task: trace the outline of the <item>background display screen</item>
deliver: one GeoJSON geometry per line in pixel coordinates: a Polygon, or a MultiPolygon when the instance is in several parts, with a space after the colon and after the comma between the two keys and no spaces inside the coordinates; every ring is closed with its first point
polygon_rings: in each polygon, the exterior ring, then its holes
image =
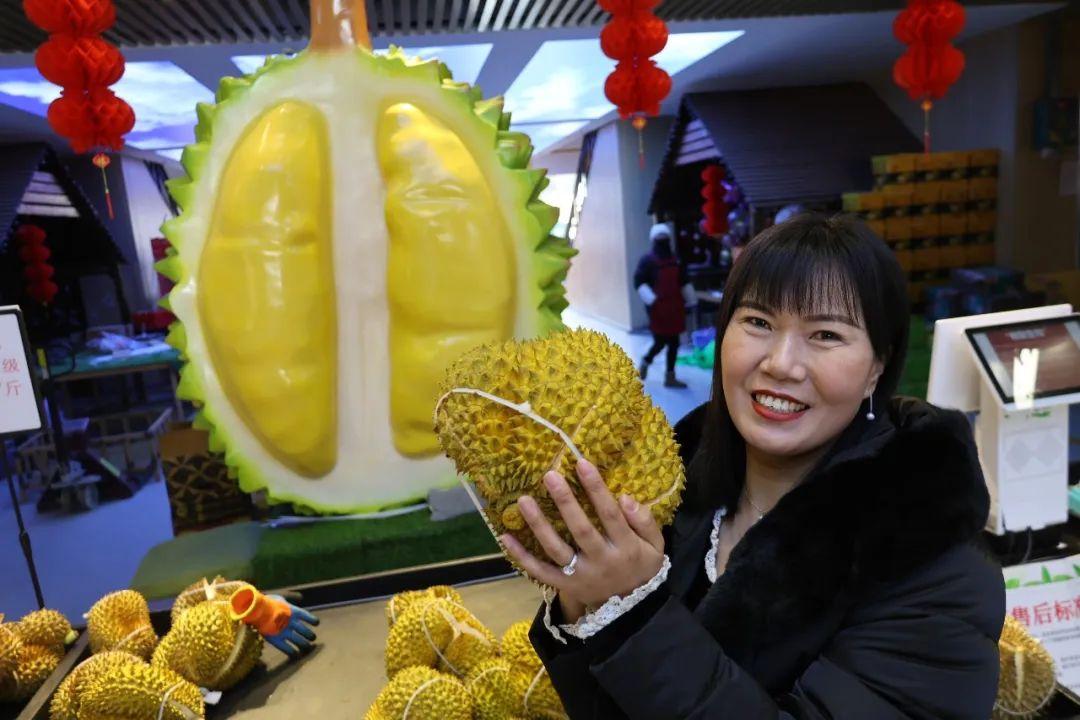
{"type": "Polygon", "coordinates": [[[1003,402],[1010,403],[1070,393],[1080,392],[1080,316],[1074,316],[985,328],[973,328],[966,331],[983,365],[992,379],[1003,402]]]}

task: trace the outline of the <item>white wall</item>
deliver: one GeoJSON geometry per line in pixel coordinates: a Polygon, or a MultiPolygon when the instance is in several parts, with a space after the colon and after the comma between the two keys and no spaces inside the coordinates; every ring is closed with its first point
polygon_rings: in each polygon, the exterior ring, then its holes
{"type": "Polygon", "coordinates": [[[579,228],[575,244],[578,254],[573,259],[566,283],[568,300],[576,311],[604,320],[622,328],[629,329],[632,323],[629,299],[630,283],[625,270],[628,264],[622,184],[623,169],[620,146],[620,132],[617,124],[610,124],[598,130],[587,187],[587,196],[581,211],[579,228]]]}
{"type": "Polygon", "coordinates": [[[152,306],[160,296],[157,274],[155,270],[151,242],[153,238],[161,236],[160,228],[163,222],[170,217],[171,213],[143,161],[138,159],[121,156],[121,163],[127,196],[133,243],[136,255],[137,270],[143,293],[148,305],[152,306]]]}

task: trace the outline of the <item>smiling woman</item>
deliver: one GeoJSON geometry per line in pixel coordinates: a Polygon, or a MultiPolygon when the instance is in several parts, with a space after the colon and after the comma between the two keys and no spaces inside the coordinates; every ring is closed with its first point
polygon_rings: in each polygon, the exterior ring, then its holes
{"type": "MultiPolygon", "coordinates": [[[[1005,611],[1001,571],[974,546],[990,505],[968,422],[962,414],[893,396],[905,358],[908,318],[903,274],[886,245],[862,224],[849,219],[801,216],[770,228],[751,242],[732,270],[718,317],[712,400],[675,426],[687,472],[685,500],[664,535],[630,506],[608,516],[605,539],[574,534],[577,551],[549,541],[551,562],[560,566],[574,552],[566,578],[550,577],[560,592],[549,621],[540,610],[530,635],[571,718],[662,718],[759,717],[824,720],[831,718],[986,718],[992,713],[998,672],[997,644],[1005,611]]],[[[555,475],[547,486],[568,527],[577,510],[555,475]]],[[[541,543],[550,536],[546,519],[528,502],[522,511],[541,543]]],[[[583,468],[593,506],[612,505],[594,471],[583,468]]]]}

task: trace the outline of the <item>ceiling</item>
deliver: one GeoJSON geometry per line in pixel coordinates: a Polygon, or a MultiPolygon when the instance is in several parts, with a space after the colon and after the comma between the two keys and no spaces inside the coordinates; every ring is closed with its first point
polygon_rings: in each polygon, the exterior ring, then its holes
{"type": "MultiPolygon", "coordinates": [[[[555,170],[555,151],[564,150],[567,162],[575,165],[580,136],[615,116],[602,96],[603,80],[613,64],[600,54],[596,34],[604,16],[595,0],[366,0],[376,49],[397,43],[416,55],[439,55],[461,79],[475,80],[487,96],[505,94],[517,128],[529,133],[542,151],[536,161],[555,170]]],[[[672,38],[660,64],[673,72],[675,85],[662,111],[672,115],[685,92],[851,81],[886,72],[901,48],[890,33],[900,0],[664,0],[657,13],[667,18],[672,38]]],[[[140,122],[156,124],[158,135],[133,133],[128,140],[143,138],[142,151],[175,158],[192,133],[195,101],[208,100],[221,77],[240,74],[239,68],[267,54],[298,51],[306,44],[308,7],[306,0],[115,0],[119,16],[109,38],[122,45],[130,67],[117,92],[132,100],[143,94],[140,122]]],[[[43,117],[55,88],[42,82],[34,70],[32,51],[45,37],[24,20],[20,0],[0,0],[0,135],[6,141],[49,139],[59,144],[43,117]],[[12,82],[19,97],[4,96],[12,82]]],[[[966,2],[969,20],[961,41],[1061,7],[1061,2],[966,2]]]]}
{"type": "MultiPolygon", "coordinates": [[[[304,0],[116,0],[118,23],[104,35],[108,40],[124,47],[144,47],[256,42],[296,42],[308,37],[308,2],[304,0]]],[[[596,26],[605,16],[596,0],[365,0],[373,36],[441,33],[463,33],[596,26]]],[[[656,13],[667,21],[678,21],[895,10],[902,4],[897,0],[665,0],[656,13]]],[[[43,33],[25,20],[20,0],[1,0],[0,5],[0,52],[30,52],[42,41],[43,33]]],[[[966,5],[993,5],[1008,4],[1003,0],[967,0],[966,5]]]]}

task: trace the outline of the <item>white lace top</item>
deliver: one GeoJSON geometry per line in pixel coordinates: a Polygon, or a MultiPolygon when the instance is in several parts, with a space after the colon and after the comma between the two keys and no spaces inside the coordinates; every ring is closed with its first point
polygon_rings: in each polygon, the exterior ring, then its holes
{"type": "MultiPolygon", "coordinates": [[[[665,582],[671,566],[669,557],[665,555],[662,567],[652,579],[625,597],[613,596],[597,609],[587,613],[575,623],[555,626],[550,619],[551,598],[546,598],[545,625],[555,638],[561,642],[565,643],[562,632],[583,640],[596,634],[605,627],[633,608],[665,582]]],[[[718,575],[716,565],[720,528],[727,509],[721,508],[714,514],[712,531],[710,537],[710,548],[706,554],[704,562],[706,575],[711,584],[716,582],[718,575]]]]}

